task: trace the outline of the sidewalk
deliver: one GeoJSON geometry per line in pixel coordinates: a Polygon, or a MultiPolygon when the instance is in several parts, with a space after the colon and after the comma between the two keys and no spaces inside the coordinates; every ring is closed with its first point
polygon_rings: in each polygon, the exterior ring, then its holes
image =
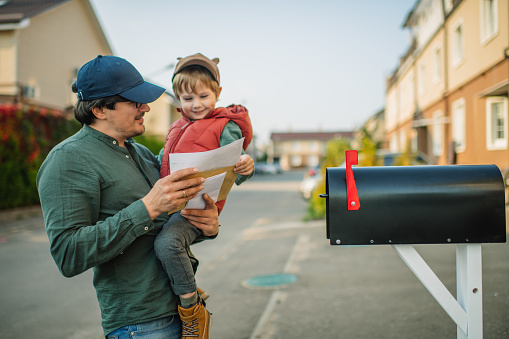
{"type": "Polygon", "coordinates": [[[32,206],[7,210],[0,211],[0,237],[5,237],[18,232],[25,230],[39,228],[43,225],[42,217],[42,211],[40,205],[35,205],[37,206],[32,206]]]}
{"type": "Polygon", "coordinates": [[[42,216],[42,211],[40,205],[36,205],[32,206],[4,210],[0,210],[0,226],[5,224],[11,222],[37,216],[42,216]]]}
{"type": "MultiPolygon", "coordinates": [[[[197,275],[199,285],[211,294],[207,306],[213,314],[214,321],[211,333],[213,338],[232,339],[242,338],[257,339],[323,338],[383,338],[400,339],[456,338],[456,325],[390,246],[331,246],[325,236],[325,221],[314,221],[309,223],[300,222],[267,225],[246,229],[241,238],[212,262],[204,260],[197,275]],[[272,274],[290,274],[298,278],[295,282],[284,286],[271,288],[258,288],[246,285],[248,279],[272,274]]],[[[509,244],[483,244],[483,270],[484,338],[501,338],[507,334],[509,319],[509,288],[507,284],[509,268],[509,244]]],[[[452,294],[456,295],[456,245],[422,245],[414,246],[452,294]]],[[[194,251],[200,259],[204,257],[197,252],[207,249],[203,244],[194,251]]]]}

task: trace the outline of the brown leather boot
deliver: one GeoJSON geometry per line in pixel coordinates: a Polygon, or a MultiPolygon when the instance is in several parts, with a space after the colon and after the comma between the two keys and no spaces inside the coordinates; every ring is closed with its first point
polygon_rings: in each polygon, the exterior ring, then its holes
{"type": "Polygon", "coordinates": [[[210,339],[210,329],[212,321],[211,314],[205,307],[203,299],[199,298],[198,303],[193,306],[189,308],[183,308],[179,305],[178,308],[179,313],[182,323],[182,339],[210,339]]]}

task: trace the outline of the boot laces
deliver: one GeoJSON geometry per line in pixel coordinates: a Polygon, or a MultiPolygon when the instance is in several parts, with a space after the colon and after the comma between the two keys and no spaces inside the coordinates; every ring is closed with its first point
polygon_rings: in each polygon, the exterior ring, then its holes
{"type": "Polygon", "coordinates": [[[182,324],[182,334],[184,338],[189,337],[189,338],[193,337],[197,337],[199,336],[198,331],[198,319],[194,319],[190,322],[185,322],[185,320],[182,324]]]}

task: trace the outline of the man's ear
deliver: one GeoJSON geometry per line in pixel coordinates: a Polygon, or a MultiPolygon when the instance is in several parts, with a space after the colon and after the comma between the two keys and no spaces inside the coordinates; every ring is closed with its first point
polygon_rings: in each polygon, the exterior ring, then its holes
{"type": "Polygon", "coordinates": [[[92,112],[96,118],[100,120],[104,120],[106,117],[105,113],[104,112],[104,107],[99,108],[97,107],[93,107],[92,110],[92,112]]]}

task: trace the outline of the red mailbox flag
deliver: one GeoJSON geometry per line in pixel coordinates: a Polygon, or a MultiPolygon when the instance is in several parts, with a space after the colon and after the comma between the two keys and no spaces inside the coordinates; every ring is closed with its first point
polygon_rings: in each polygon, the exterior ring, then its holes
{"type": "Polygon", "coordinates": [[[358,150],[345,150],[346,162],[346,176],[347,194],[348,210],[357,210],[360,208],[360,204],[357,190],[352,168],[352,165],[358,164],[358,150]]]}

